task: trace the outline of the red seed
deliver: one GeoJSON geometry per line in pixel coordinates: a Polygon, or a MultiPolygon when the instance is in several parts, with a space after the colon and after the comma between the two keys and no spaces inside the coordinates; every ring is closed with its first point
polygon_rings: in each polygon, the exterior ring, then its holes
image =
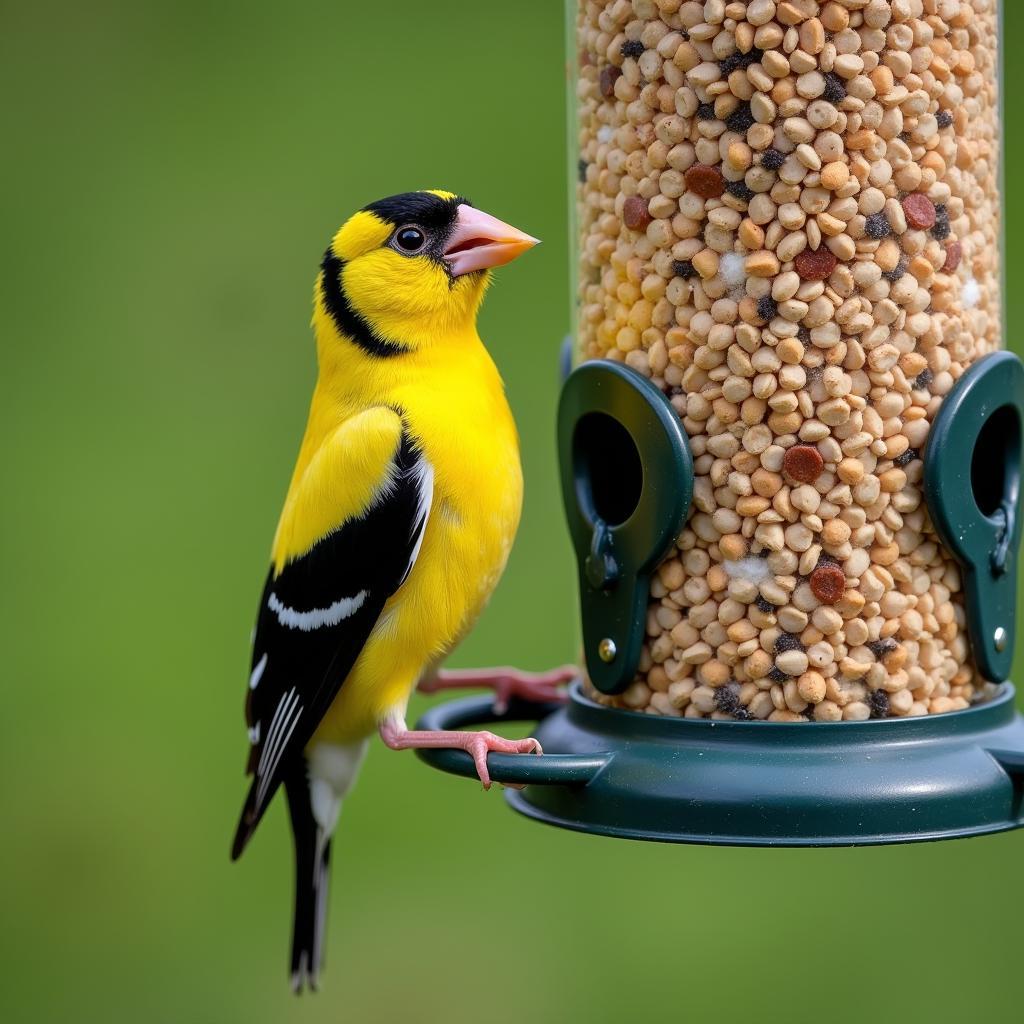
{"type": "Polygon", "coordinates": [[[828,564],[817,567],[811,574],[810,579],[811,589],[817,599],[825,604],[831,605],[836,603],[843,595],[845,591],[845,574],[838,565],[828,564]]]}
{"type": "Polygon", "coordinates": [[[908,224],[911,228],[918,230],[925,230],[931,228],[936,222],[936,208],[930,199],[922,193],[913,193],[908,195],[901,201],[908,224]]]}
{"type": "Polygon", "coordinates": [[[951,273],[955,272],[961,262],[963,253],[962,245],[959,241],[955,241],[948,244],[946,248],[946,259],[942,269],[946,273],[951,273]]]}
{"type": "Polygon", "coordinates": [[[824,460],[816,447],[809,445],[795,445],[787,449],[783,458],[783,471],[792,478],[802,483],[812,483],[822,473],[824,466],[824,460]]]}
{"type": "Polygon", "coordinates": [[[630,196],[625,200],[623,208],[623,218],[627,227],[633,230],[644,230],[652,219],[649,212],[647,200],[637,196],[630,196]]]}
{"type": "Polygon", "coordinates": [[[723,195],[725,191],[725,179],[720,169],[711,165],[698,163],[691,166],[685,173],[684,177],[688,189],[704,199],[717,198],[723,195]]]}
{"type": "Polygon", "coordinates": [[[607,98],[614,96],[614,86],[616,81],[622,74],[621,69],[613,65],[607,65],[600,71],[599,82],[600,93],[607,98]]]}
{"type": "Polygon", "coordinates": [[[834,254],[824,246],[816,250],[804,250],[796,256],[794,261],[796,270],[801,279],[811,281],[822,281],[827,279],[836,268],[838,261],[834,254]]]}

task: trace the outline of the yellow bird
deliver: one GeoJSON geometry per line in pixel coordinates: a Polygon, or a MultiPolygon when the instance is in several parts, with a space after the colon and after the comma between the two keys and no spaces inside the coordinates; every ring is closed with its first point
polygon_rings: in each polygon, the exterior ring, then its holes
{"type": "Polygon", "coordinates": [[[453,747],[470,751],[484,786],[488,787],[487,752],[541,753],[536,740],[506,740],[487,732],[428,732],[408,730],[404,716],[412,690],[472,685],[494,686],[501,704],[513,695],[549,700],[573,673],[569,667],[535,675],[508,669],[445,672],[438,666],[475,622],[503,572],[519,522],[523,488],[517,434],[498,371],[476,332],[476,317],[493,267],[506,264],[538,241],[445,191],[420,191],[386,198],[363,208],[342,225],[325,253],[315,287],[313,323],[320,369],[303,441],[273,543],[271,565],[259,608],[246,704],[252,781],[233,844],[233,859],[241,853],[282,781],[287,794],[295,845],[296,879],[291,968],[292,988],[316,987],[322,959],[330,843],[344,797],[356,777],[370,735],[376,730],[390,748],[453,747]]]}

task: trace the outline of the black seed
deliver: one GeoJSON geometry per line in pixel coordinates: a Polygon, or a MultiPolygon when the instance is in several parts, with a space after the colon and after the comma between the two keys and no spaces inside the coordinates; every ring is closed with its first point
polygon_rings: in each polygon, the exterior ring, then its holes
{"type": "Polygon", "coordinates": [[[773,320],[776,316],[778,312],[778,303],[769,295],[765,295],[757,302],[757,311],[758,315],[762,320],[769,321],[773,320]]]}
{"type": "Polygon", "coordinates": [[[718,710],[725,713],[734,714],[740,706],[739,699],[739,686],[734,683],[730,683],[714,690],[714,702],[718,710]]]}
{"type": "Polygon", "coordinates": [[[784,683],[788,681],[790,677],[777,667],[773,666],[769,671],[767,677],[774,682],[780,683],[784,683]]]}
{"type": "Polygon", "coordinates": [[[872,718],[884,718],[888,716],[890,708],[889,694],[886,691],[879,689],[871,692],[868,699],[870,709],[872,718]]]}
{"type": "Polygon", "coordinates": [[[745,69],[760,61],[763,56],[763,51],[755,47],[750,52],[745,54],[738,52],[732,54],[718,63],[723,76],[727,76],[737,69],[745,69]]]}
{"type": "Polygon", "coordinates": [[[883,277],[891,283],[895,283],[901,279],[907,272],[907,260],[901,257],[896,267],[892,270],[883,272],[883,277]]]}
{"type": "Polygon", "coordinates": [[[697,113],[697,119],[701,121],[715,120],[716,118],[715,108],[713,103],[703,103],[698,106],[697,113]]]}
{"type": "Polygon", "coordinates": [[[719,67],[723,76],[727,76],[736,70],[742,67],[742,59],[743,55],[738,52],[736,52],[719,62],[719,67]]]}
{"type": "Polygon", "coordinates": [[[931,370],[926,368],[915,378],[914,385],[914,390],[928,390],[933,380],[933,374],[931,370]]]}
{"type": "Polygon", "coordinates": [[[765,150],[761,157],[761,165],[765,168],[774,171],[780,169],[785,161],[785,154],[774,148],[770,148],[765,150]]]}
{"type": "Polygon", "coordinates": [[[766,614],[773,614],[776,610],[776,606],[760,595],[759,595],[755,602],[756,607],[762,612],[766,614]]]}
{"type": "Polygon", "coordinates": [[[753,715],[746,707],[739,705],[732,713],[734,718],[739,721],[750,721],[754,719],[753,715]]]}
{"type": "Polygon", "coordinates": [[[579,159],[577,168],[579,181],[585,184],[588,164],[584,159],[579,159]]]}
{"type": "Polygon", "coordinates": [[[685,279],[696,276],[696,272],[691,261],[687,260],[675,260],[672,264],[672,268],[674,275],[685,279]]]}
{"type": "Polygon", "coordinates": [[[890,652],[896,649],[897,644],[892,638],[887,638],[869,642],[865,645],[868,647],[877,659],[880,659],[890,652]]]}
{"type": "Polygon", "coordinates": [[[730,114],[726,121],[727,128],[731,131],[739,133],[745,133],[755,122],[749,103],[741,103],[732,114],[730,114]]]}
{"type": "Polygon", "coordinates": [[[932,236],[941,241],[947,239],[951,231],[950,221],[949,217],[948,210],[945,204],[936,204],[936,221],[931,230],[932,236]]]}
{"type": "Polygon", "coordinates": [[[797,635],[790,633],[782,632],[774,643],[774,653],[777,655],[788,651],[795,650],[803,651],[806,649],[797,635]]]}
{"type": "Polygon", "coordinates": [[[913,448],[909,448],[894,459],[894,465],[901,468],[906,466],[911,462],[920,457],[919,452],[913,448]]]}
{"type": "Polygon", "coordinates": [[[936,115],[937,124],[940,129],[949,128],[953,123],[953,115],[947,110],[939,110],[936,115]]]}
{"type": "Polygon", "coordinates": [[[891,234],[891,226],[883,211],[867,217],[865,223],[865,231],[868,236],[873,239],[881,239],[886,237],[891,234]]]}
{"type": "Polygon", "coordinates": [[[828,554],[822,553],[817,561],[815,569],[828,566],[840,566],[839,560],[828,554]]]}
{"type": "Polygon", "coordinates": [[[847,94],[846,87],[841,77],[833,72],[828,72],[824,75],[825,81],[825,89],[822,95],[824,99],[833,104],[837,104],[846,98],[847,94]]]}
{"type": "Polygon", "coordinates": [[[644,44],[638,40],[626,40],[620,47],[620,53],[625,58],[637,58],[642,55],[645,49],[644,44]]]}
{"type": "Polygon", "coordinates": [[[797,338],[805,346],[810,343],[811,339],[809,329],[805,327],[800,327],[798,330],[797,338]]]}
{"type": "Polygon", "coordinates": [[[745,183],[742,179],[738,181],[727,181],[725,186],[727,192],[737,198],[748,203],[752,200],[755,194],[745,183]]]}

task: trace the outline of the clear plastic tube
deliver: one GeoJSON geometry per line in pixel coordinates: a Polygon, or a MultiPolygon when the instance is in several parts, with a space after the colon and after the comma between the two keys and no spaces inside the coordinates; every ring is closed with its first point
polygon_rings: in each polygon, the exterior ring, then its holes
{"type": "Polygon", "coordinates": [[[995,0],[706,0],[568,0],[576,356],[620,360],[656,382],[672,400],[691,439],[698,474],[690,523],[654,582],[641,675],[615,703],[663,714],[830,721],[935,713],[963,708],[991,692],[970,658],[957,565],[932,532],[921,497],[922,447],[942,399],[973,360],[1002,345],[999,6],[995,0]]]}

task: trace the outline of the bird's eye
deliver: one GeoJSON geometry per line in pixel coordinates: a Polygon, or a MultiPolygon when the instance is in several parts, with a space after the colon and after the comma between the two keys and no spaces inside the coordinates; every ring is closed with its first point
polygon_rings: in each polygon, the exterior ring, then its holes
{"type": "Polygon", "coordinates": [[[421,250],[426,244],[426,236],[420,228],[413,225],[406,225],[398,229],[394,236],[394,243],[399,250],[406,253],[415,253],[421,250]]]}

